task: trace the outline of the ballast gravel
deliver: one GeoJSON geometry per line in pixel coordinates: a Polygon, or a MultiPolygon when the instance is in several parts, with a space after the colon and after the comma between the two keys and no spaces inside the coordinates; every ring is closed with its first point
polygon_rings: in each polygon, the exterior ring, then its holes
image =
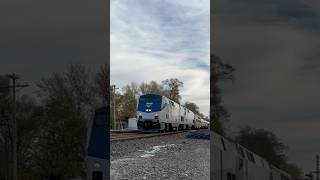
{"type": "Polygon", "coordinates": [[[190,132],[186,132],[172,135],[152,137],[153,138],[140,139],[118,142],[111,142],[111,159],[110,176],[111,180],[209,180],[210,165],[210,141],[208,140],[206,135],[200,135],[205,133],[207,131],[192,131],[194,135],[190,135],[190,132]]]}

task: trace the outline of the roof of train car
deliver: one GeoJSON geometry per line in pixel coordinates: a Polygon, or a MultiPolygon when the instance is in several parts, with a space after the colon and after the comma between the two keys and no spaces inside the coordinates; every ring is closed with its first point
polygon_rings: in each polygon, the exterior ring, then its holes
{"type": "MultiPolygon", "coordinates": [[[[226,143],[226,140],[229,145],[230,143],[235,145],[233,149],[232,147],[232,151],[234,151],[234,148],[237,146],[239,146],[249,152],[253,154],[252,155],[256,158],[254,159],[257,159],[257,157],[264,162],[266,162],[266,164],[270,169],[272,169],[270,168],[275,169],[279,171],[283,174],[287,176],[290,176],[287,172],[279,168],[274,165],[269,163],[266,159],[255,153],[251,151],[244,146],[238,143],[237,143],[230,139],[218,134],[219,133],[213,132],[215,135],[224,139],[224,143],[226,143]]],[[[245,154],[246,158],[248,158],[246,152],[245,154]]]]}

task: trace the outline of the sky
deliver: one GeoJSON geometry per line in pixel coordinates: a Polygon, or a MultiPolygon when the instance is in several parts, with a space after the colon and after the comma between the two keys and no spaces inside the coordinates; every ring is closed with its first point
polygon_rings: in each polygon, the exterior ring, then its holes
{"type": "Polygon", "coordinates": [[[106,53],[107,44],[106,39],[107,35],[106,28],[105,4],[100,1],[95,2],[84,0],[70,0],[66,1],[62,0],[47,1],[31,0],[1,0],[0,5],[0,21],[1,25],[0,32],[0,75],[14,72],[22,76],[21,82],[28,82],[31,86],[20,91],[20,94],[27,93],[34,94],[36,87],[35,82],[39,81],[41,78],[46,77],[55,72],[61,72],[65,70],[66,66],[71,63],[80,63],[85,65],[90,68],[93,72],[97,71],[98,67],[108,61],[106,53]],[[73,8],[76,3],[77,7],[73,8]]]}
{"type": "Polygon", "coordinates": [[[185,1],[177,0],[111,0],[110,55],[111,79],[111,83],[116,85],[120,88],[132,82],[149,82],[154,80],[160,83],[164,80],[170,78],[177,78],[184,83],[182,90],[181,88],[182,103],[188,101],[194,102],[200,107],[200,111],[205,115],[209,115],[210,77],[209,63],[210,41],[210,0],[189,0],[185,1]]]}
{"type": "Polygon", "coordinates": [[[234,66],[236,70],[234,83],[225,83],[223,87],[223,95],[224,103],[231,114],[230,129],[235,131],[240,127],[249,126],[273,131],[288,147],[289,161],[296,163],[306,171],[315,170],[315,154],[320,153],[320,94],[320,85],[319,81],[320,73],[319,49],[320,45],[320,1],[311,0],[307,1],[303,0],[245,0],[241,1],[233,0],[225,0],[223,1],[215,1],[213,14],[214,18],[213,41],[214,53],[226,62],[234,66]]]}

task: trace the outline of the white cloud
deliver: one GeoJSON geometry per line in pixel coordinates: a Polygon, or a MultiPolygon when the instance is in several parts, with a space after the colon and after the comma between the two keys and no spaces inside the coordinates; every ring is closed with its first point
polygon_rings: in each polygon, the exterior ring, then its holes
{"type": "Polygon", "coordinates": [[[204,0],[198,1],[192,0],[187,1],[169,0],[111,0],[111,82],[120,87],[131,82],[139,82],[155,80],[159,82],[168,78],[177,78],[185,82],[181,92],[183,101],[191,101],[197,103],[204,114],[208,115],[209,111],[209,83],[209,77],[210,73],[209,68],[209,48],[210,44],[209,31],[209,7],[210,0],[204,0]]]}

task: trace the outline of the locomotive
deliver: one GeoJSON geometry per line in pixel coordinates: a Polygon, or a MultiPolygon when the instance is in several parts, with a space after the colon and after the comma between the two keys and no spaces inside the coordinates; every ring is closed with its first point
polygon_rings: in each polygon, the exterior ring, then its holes
{"type": "Polygon", "coordinates": [[[137,122],[138,130],[144,132],[151,132],[168,131],[189,129],[193,129],[208,128],[209,126],[209,122],[203,119],[199,116],[187,108],[175,102],[164,96],[156,94],[145,94],[138,97],[137,110],[137,122]]]}
{"type": "Polygon", "coordinates": [[[238,144],[233,142],[218,134],[213,132],[211,132],[212,143],[210,148],[211,150],[211,170],[210,175],[211,179],[218,180],[292,180],[290,175],[284,171],[271,164],[266,160],[253,152],[238,144]]]}

